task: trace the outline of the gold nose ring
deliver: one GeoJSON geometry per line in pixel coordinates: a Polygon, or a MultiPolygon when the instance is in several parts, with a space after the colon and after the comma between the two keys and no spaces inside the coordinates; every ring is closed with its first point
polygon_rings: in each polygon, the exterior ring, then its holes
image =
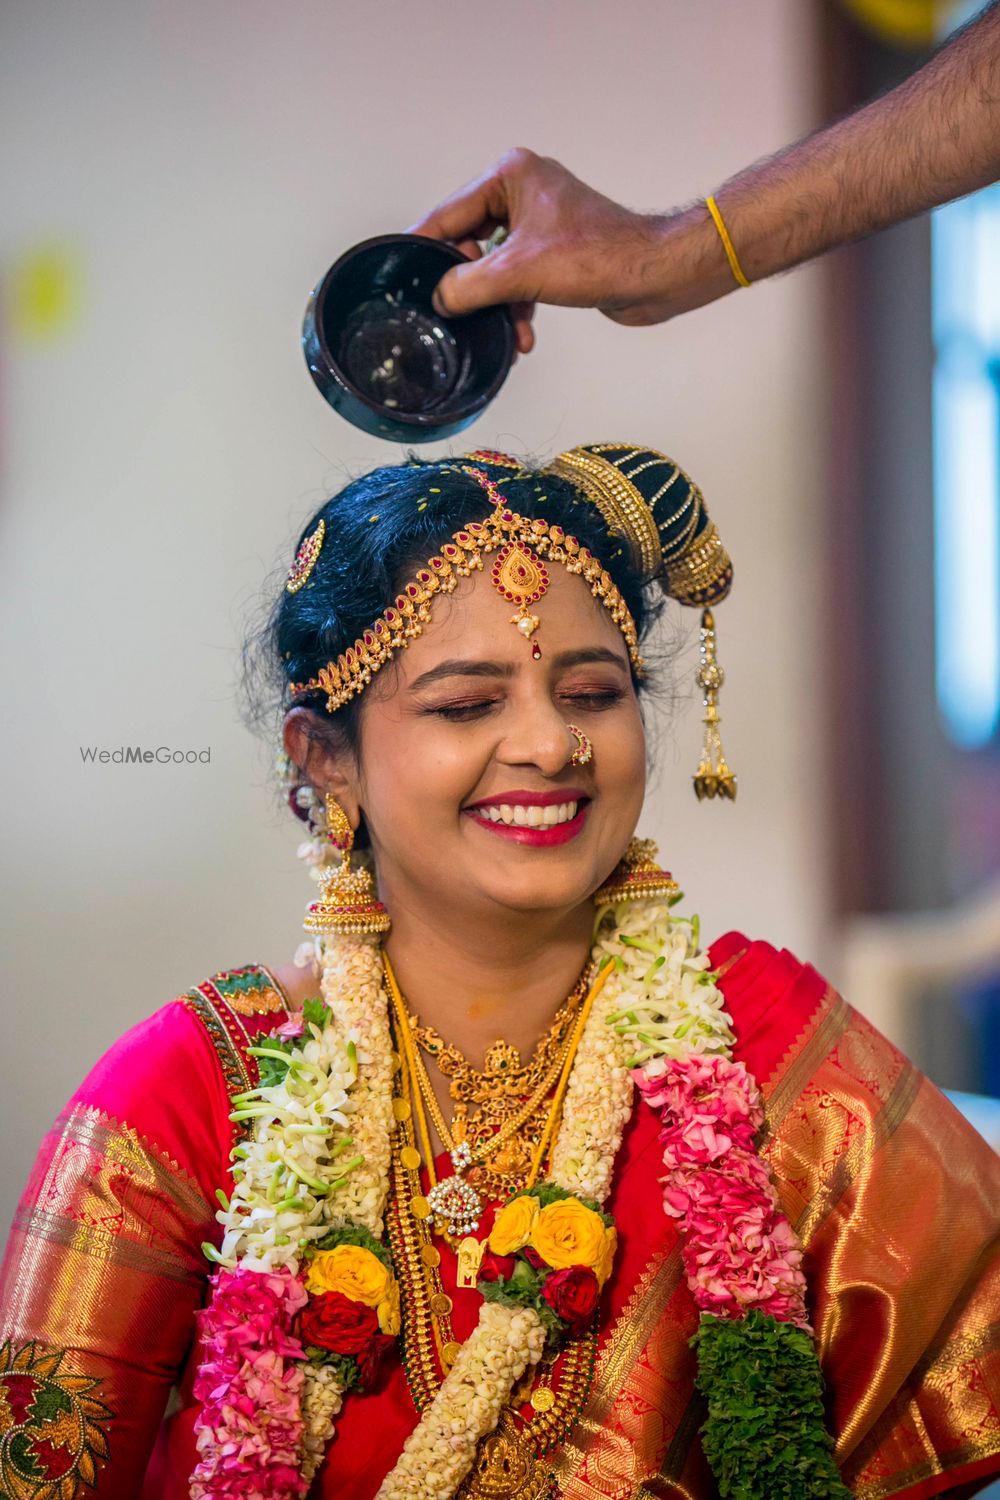
{"type": "Polygon", "coordinates": [[[584,765],[589,764],[593,756],[593,746],[589,737],[578,727],[572,724],[567,724],[568,729],[576,741],[576,747],[570,758],[570,763],[574,765],[584,765]]]}

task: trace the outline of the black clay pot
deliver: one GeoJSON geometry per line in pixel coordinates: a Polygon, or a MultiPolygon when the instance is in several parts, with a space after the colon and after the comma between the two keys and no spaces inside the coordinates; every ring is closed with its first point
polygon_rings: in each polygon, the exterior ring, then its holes
{"type": "Polygon", "coordinates": [[[420,235],[384,235],[364,241],[343,254],[322,279],[309,301],[303,327],[303,347],[310,372],[323,397],[345,419],[370,434],[391,440],[413,443],[444,439],[472,424],[498,392],[511,368],[515,345],[514,325],[507,306],[494,306],[457,319],[442,318],[432,308],[431,293],[445,271],[466,258],[453,247],[420,235]]]}

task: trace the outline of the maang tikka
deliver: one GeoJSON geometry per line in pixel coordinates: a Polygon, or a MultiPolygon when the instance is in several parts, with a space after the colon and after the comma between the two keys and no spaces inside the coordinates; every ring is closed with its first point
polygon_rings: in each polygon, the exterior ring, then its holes
{"type": "MultiPolygon", "coordinates": [[[[500,548],[495,557],[490,576],[492,585],[505,599],[517,605],[517,612],[510,620],[529,641],[540,624],[539,617],[529,611],[528,606],[540,600],[549,589],[549,574],[539,556],[521,538],[515,538],[500,548]]],[[[483,487],[498,513],[503,513],[504,499],[496,484],[482,468],[464,465],[462,470],[483,487]]],[[[537,641],[532,641],[532,657],[537,661],[541,656],[541,647],[537,641]]]]}
{"type": "Polygon", "coordinates": [[[330,793],[324,800],[329,841],[341,854],[341,864],[324,877],[321,899],[309,904],[303,924],[306,931],[315,934],[381,934],[387,932],[392,924],[389,914],[378,898],[370,871],[365,868],[351,869],[351,856],[355,835],[345,811],[330,793]]]}

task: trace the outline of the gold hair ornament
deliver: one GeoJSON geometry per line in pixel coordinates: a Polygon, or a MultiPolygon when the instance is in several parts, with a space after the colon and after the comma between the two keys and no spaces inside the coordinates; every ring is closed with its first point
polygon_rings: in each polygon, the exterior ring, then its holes
{"type": "Polygon", "coordinates": [[[683,605],[698,606],[720,602],[729,591],[734,573],[717,528],[708,517],[702,491],[676,462],[660,451],[613,443],[597,443],[564,452],[545,471],[567,480],[598,508],[611,534],[625,539],[633,567],[645,584],[657,579],[666,593],[683,605]]]}
{"type": "Polygon", "coordinates": [[[330,793],[325,798],[326,817],[329,841],[342,854],[341,865],[333,869],[324,879],[321,899],[309,904],[303,924],[306,931],[315,934],[383,934],[392,926],[389,914],[377,897],[371,873],[365,868],[351,870],[351,856],[355,835],[345,811],[330,793]]]}
{"type": "Polygon", "coordinates": [[[701,663],[696,679],[703,692],[703,746],[701,759],[694,777],[694,789],[699,800],[717,797],[735,801],[737,792],[736,777],[727,764],[721,741],[718,702],[719,692],[725,681],[725,673],[717,661],[714,617],[711,610],[707,608],[702,612],[700,632],[700,649],[701,663]]]}
{"type": "Polygon", "coordinates": [[[597,506],[611,534],[624,537],[628,544],[632,563],[644,584],[659,576],[663,568],[663,552],[659,532],[650,506],[640,491],[616,465],[602,458],[598,450],[605,445],[593,445],[593,447],[570,450],[559,455],[546,471],[566,479],[597,506]]]}
{"type": "Polygon", "coordinates": [[[735,800],[736,780],[726,761],[721,742],[718,697],[725,675],[717,661],[714,619],[707,607],[725,598],[732,586],[733,568],[716,526],[708,516],[702,493],[686,473],[664,453],[622,444],[598,443],[561,453],[547,471],[569,481],[598,508],[611,534],[623,538],[630,551],[632,565],[644,582],[658,581],[668,596],[685,605],[703,608],[701,631],[702,664],[696,680],[704,695],[704,739],[702,755],[693,782],[698,799],[719,797],[735,800]]]}
{"type": "Polygon", "coordinates": [[[296,593],[306,584],[314,568],[320,554],[325,536],[326,526],[325,520],[321,518],[315,528],[303,541],[290,568],[285,587],[288,593],[296,593]]]}

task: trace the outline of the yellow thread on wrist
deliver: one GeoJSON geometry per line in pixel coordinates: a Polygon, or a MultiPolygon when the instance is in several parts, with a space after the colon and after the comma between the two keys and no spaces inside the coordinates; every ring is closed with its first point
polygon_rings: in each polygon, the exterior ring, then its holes
{"type": "Polygon", "coordinates": [[[744,288],[749,288],[751,284],[743,271],[717,203],[713,195],[709,195],[705,201],[721,240],[733,275],[738,284],[744,288]]]}

